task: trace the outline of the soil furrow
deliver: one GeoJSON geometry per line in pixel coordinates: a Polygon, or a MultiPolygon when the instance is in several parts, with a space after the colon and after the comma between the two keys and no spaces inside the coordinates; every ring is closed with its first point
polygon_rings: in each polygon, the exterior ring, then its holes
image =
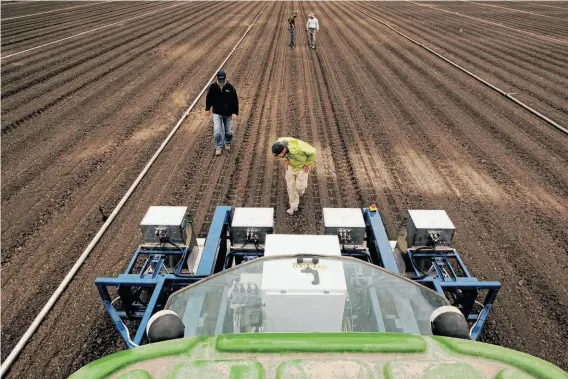
{"type": "Polygon", "coordinates": [[[2,2],[1,7],[2,19],[11,17],[24,16],[46,11],[61,10],[61,8],[65,8],[92,3],[95,2],[71,1],[64,1],[58,2],[54,1],[46,2],[2,2]]]}
{"type": "MultiPolygon", "coordinates": [[[[413,36],[435,50],[501,88],[509,92],[514,93],[516,97],[562,124],[568,121],[568,108],[566,108],[566,93],[562,89],[568,82],[562,74],[551,75],[550,66],[537,68],[531,65],[515,64],[523,57],[509,54],[508,49],[499,54],[492,48],[486,50],[487,43],[471,41],[467,38],[459,38],[463,41],[456,41],[454,37],[439,38],[426,27],[418,27],[414,24],[409,30],[413,36]],[[494,63],[489,66],[488,62],[494,63]]],[[[407,26],[402,28],[407,34],[407,26]]],[[[384,14],[376,15],[384,18],[384,14]]],[[[392,21],[391,17],[386,19],[392,21]]]]}
{"type": "MultiPolygon", "coordinates": [[[[60,39],[108,24],[133,17],[164,7],[166,5],[145,5],[131,5],[122,9],[114,10],[105,14],[97,14],[87,17],[88,23],[84,20],[75,20],[69,25],[58,20],[55,23],[44,25],[26,30],[20,31],[20,27],[17,28],[17,32],[8,33],[2,41],[2,52],[6,55],[60,39]]],[[[3,29],[3,36],[5,31],[3,29]]]]}
{"type": "Polygon", "coordinates": [[[9,110],[23,105],[26,94],[22,94],[22,99],[11,99],[9,98],[35,86],[41,84],[43,94],[52,89],[65,84],[69,79],[81,74],[96,69],[95,62],[99,65],[107,64],[112,57],[121,55],[127,57],[130,52],[138,50],[140,45],[150,42],[155,46],[164,40],[159,37],[170,32],[167,27],[179,30],[179,33],[189,30],[197,25],[203,20],[204,16],[200,16],[189,25],[179,24],[189,15],[196,17],[200,11],[210,8],[206,6],[200,8],[196,6],[196,9],[191,8],[175,12],[177,17],[173,18],[169,15],[165,15],[163,20],[156,20],[156,25],[154,29],[148,29],[149,25],[145,25],[144,34],[128,33],[130,38],[122,39],[117,43],[105,44],[103,49],[98,49],[87,54],[80,54],[80,59],[73,59],[67,64],[48,67],[49,71],[45,73],[46,65],[42,67],[42,71],[29,71],[18,77],[8,78],[1,97],[9,110]],[[168,25],[164,25],[163,21],[168,19],[168,25]],[[51,78],[56,79],[49,82],[51,78]]]}
{"type": "MultiPolygon", "coordinates": [[[[22,193],[22,186],[30,187],[34,182],[41,186],[43,178],[55,175],[47,169],[53,160],[58,156],[68,155],[81,148],[75,144],[63,143],[56,138],[53,142],[53,149],[46,150],[51,154],[52,159],[45,159],[45,155],[39,155],[37,159],[42,162],[39,166],[36,164],[29,165],[35,169],[22,173],[18,173],[17,180],[5,185],[3,189],[10,193],[22,193]],[[20,187],[13,187],[19,183],[20,187]]],[[[29,209],[27,213],[18,213],[8,212],[8,214],[18,215],[19,219],[17,222],[11,222],[10,225],[17,225],[17,230],[35,230],[40,224],[44,223],[57,208],[65,205],[67,196],[62,199],[55,197],[55,199],[44,199],[42,211],[37,211],[37,205],[43,203],[38,203],[33,207],[29,209]],[[22,223],[26,219],[30,222],[34,223],[36,227],[26,227],[27,223],[22,223]],[[41,214],[38,220],[37,214],[41,214]]],[[[140,86],[150,86],[158,81],[171,70],[166,68],[172,65],[168,62],[164,62],[166,66],[154,66],[151,72],[146,72],[146,77],[138,81],[138,86],[131,89],[132,96],[124,96],[127,93],[123,93],[124,97],[133,101],[138,101],[137,108],[144,108],[135,94],[142,92],[140,86]]],[[[94,168],[98,168],[102,163],[102,161],[93,166],[89,161],[79,160],[81,161],[69,161],[75,166],[62,170],[61,166],[54,168],[61,172],[69,172],[58,184],[59,188],[65,187],[67,181],[77,182],[74,172],[80,173],[86,170],[83,165],[87,164],[94,168]]],[[[113,148],[119,148],[121,138],[110,128],[106,128],[108,135],[102,138],[107,141],[108,148],[102,150],[107,155],[110,148],[114,145],[113,140],[117,145],[113,148]]],[[[134,118],[129,125],[134,128],[141,124],[151,114],[140,113],[133,116],[134,118]]],[[[200,56],[196,62],[187,62],[193,64],[185,69],[181,72],[182,78],[191,76],[192,68],[200,64],[206,56],[200,56]]],[[[3,251],[12,250],[21,246],[26,241],[19,237],[17,246],[3,245],[3,251]]],[[[10,229],[3,228],[3,236],[9,236],[10,229]]],[[[77,138],[84,138],[84,132],[76,131],[77,138]]],[[[94,140],[101,139],[102,136],[96,134],[90,137],[94,140]]],[[[10,196],[3,198],[3,204],[9,204],[10,196]]],[[[170,99],[162,99],[154,97],[154,101],[163,102],[170,99]]],[[[28,192],[37,193],[37,188],[32,187],[28,192]]],[[[35,194],[27,200],[30,202],[36,198],[35,194]]],[[[130,135],[126,134],[121,137],[127,140],[130,135]]],[[[170,95],[162,90],[160,93],[170,95]]],[[[5,254],[4,259],[10,258],[5,254]]],[[[57,190],[51,189],[56,194],[57,190]]],[[[199,34],[195,36],[199,39],[199,34]]],[[[133,83],[129,83],[131,88],[133,83]]],[[[227,37],[222,35],[221,38],[227,37]]]]}

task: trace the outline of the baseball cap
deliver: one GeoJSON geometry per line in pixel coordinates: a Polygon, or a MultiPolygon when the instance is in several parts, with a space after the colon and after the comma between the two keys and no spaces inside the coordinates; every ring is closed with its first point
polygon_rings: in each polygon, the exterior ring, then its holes
{"type": "Polygon", "coordinates": [[[217,74],[217,80],[222,83],[224,83],[226,79],[226,73],[223,71],[218,71],[217,74]]]}
{"type": "Polygon", "coordinates": [[[285,144],[281,142],[277,141],[278,142],[273,143],[272,148],[272,152],[275,156],[280,154],[284,150],[285,144]]]}

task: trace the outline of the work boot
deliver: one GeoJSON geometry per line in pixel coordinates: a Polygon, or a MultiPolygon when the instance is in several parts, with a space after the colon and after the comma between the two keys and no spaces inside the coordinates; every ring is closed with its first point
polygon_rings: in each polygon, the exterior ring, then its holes
{"type": "Polygon", "coordinates": [[[231,145],[225,145],[224,149],[225,147],[225,151],[226,149],[227,151],[231,150],[231,145]]]}
{"type": "Polygon", "coordinates": [[[292,208],[291,206],[288,210],[287,208],[287,213],[290,215],[292,215],[296,212],[298,211],[298,207],[292,208]]]}
{"type": "Polygon", "coordinates": [[[222,153],[222,149],[219,149],[219,148],[215,150],[215,156],[220,156],[222,153]]]}

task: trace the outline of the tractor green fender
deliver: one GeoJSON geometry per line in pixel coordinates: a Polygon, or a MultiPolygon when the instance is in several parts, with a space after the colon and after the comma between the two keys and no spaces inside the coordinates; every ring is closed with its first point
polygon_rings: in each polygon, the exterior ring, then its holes
{"type": "Polygon", "coordinates": [[[391,333],[254,333],[250,334],[231,334],[214,337],[199,337],[161,342],[119,352],[90,363],[73,374],[71,378],[110,378],[133,379],[164,378],[298,378],[418,378],[422,379],[445,378],[467,379],[472,378],[518,379],[533,378],[568,379],[568,373],[550,363],[530,355],[498,346],[478,342],[442,337],[426,337],[415,335],[391,333]]]}

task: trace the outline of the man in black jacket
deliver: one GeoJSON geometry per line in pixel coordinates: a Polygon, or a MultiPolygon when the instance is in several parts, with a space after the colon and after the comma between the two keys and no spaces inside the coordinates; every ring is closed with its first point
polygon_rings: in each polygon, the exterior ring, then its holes
{"type": "Polygon", "coordinates": [[[217,82],[212,84],[209,89],[206,98],[206,109],[213,118],[215,145],[215,156],[221,155],[223,148],[230,150],[233,138],[233,119],[236,120],[239,112],[238,98],[236,89],[226,80],[226,73],[220,70],[217,74],[217,82]],[[223,125],[224,127],[224,145],[223,142],[223,125]]]}
{"type": "Polygon", "coordinates": [[[292,16],[288,19],[289,28],[290,36],[290,42],[289,46],[293,48],[295,47],[295,20],[297,17],[297,12],[294,12],[292,16]]]}

